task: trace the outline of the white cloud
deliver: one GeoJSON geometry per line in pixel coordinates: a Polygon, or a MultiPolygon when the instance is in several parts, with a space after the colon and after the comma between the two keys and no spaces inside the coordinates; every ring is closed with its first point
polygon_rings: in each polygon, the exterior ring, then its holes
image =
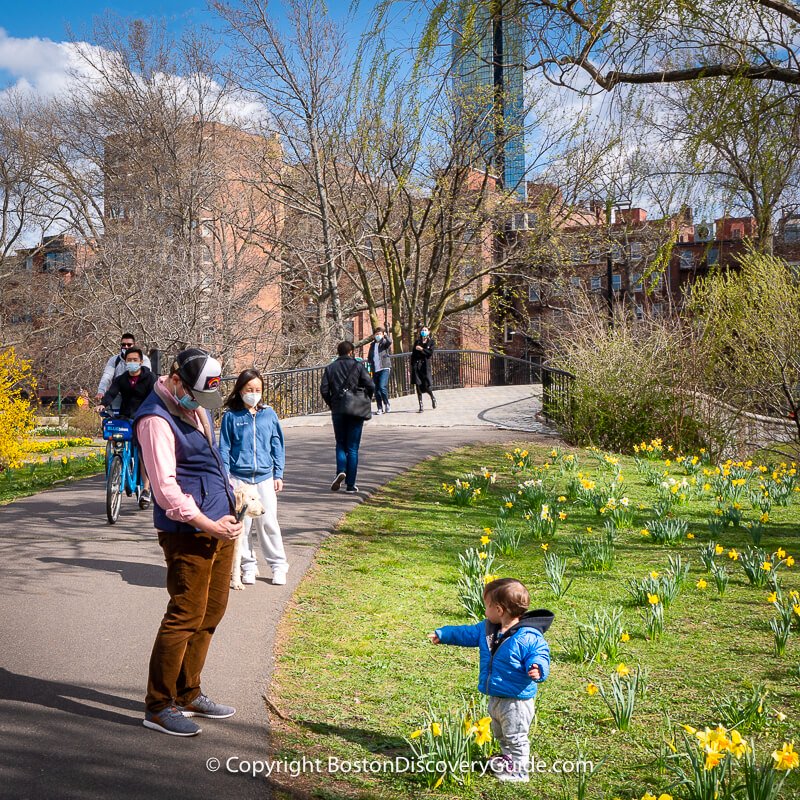
{"type": "Polygon", "coordinates": [[[70,72],[75,68],[77,61],[73,45],[36,37],[20,38],[10,36],[0,27],[0,68],[10,74],[15,81],[12,86],[20,91],[33,93],[43,96],[55,96],[68,88],[71,79],[70,72]]]}

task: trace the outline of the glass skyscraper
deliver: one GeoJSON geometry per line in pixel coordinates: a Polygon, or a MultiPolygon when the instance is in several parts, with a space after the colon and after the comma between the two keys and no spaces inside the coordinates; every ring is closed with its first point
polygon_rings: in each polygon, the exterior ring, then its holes
{"type": "Polygon", "coordinates": [[[452,47],[454,83],[455,92],[475,126],[475,151],[481,155],[473,161],[481,161],[480,168],[488,168],[501,178],[504,190],[513,192],[523,201],[526,196],[524,130],[524,33],[518,19],[503,16],[491,17],[488,2],[479,4],[471,30],[466,31],[462,13],[452,47]],[[498,131],[502,133],[502,149],[496,148],[495,143],[498,131]]]}

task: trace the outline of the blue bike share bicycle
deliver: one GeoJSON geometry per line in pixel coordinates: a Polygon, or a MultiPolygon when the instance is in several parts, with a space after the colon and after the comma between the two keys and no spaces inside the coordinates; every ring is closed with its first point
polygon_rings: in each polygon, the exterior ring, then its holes
{"type": "Polygon", "coordinates": [[[106,485],[106,512],[109,524],[114,524],[119,516],[123,491],[129,497],[134,495],[137,499],[140,508],[146,508],[150,502],[142,499],[143,482],[140,469],[139,450],[134,440],[132,422],[112,412],[106,411],[101,414],[103,418],[103,437],[107,442],[106,485]]]}

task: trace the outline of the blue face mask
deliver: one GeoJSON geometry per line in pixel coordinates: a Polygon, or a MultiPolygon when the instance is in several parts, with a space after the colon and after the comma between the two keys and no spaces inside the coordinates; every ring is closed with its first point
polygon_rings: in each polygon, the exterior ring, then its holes
{"type": "Polygon", "coordinates": [[[178,404],[187,410],[195,410],[200,407],[199,403],[187,393],[179,397],[175,393],[173,396],[178,404]]]}
{"type": "Polygon", "coordinates": [[[422,330],[421,333],[422,338],[426,338],[429,336],[429,332],[426,330],[422,330]]]}
{"type": "Polygon", "coordinates": [[[139,362],[126,362],[126,368],[129,373],[134,373],[140,370],[143,365],[139,362]]]}

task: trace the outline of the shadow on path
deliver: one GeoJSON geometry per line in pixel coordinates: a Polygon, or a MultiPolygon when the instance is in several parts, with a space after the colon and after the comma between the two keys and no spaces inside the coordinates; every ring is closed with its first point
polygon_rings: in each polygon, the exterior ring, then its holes
{"type": "Polygon", "coordinates": [[[38,561],[49,564],[57,564],[118,574],[125,582],[133,586],[156,588],[163,588],[166,584],[166,567],[152,564],[102,559],[86,558],[38,557],[38,561]]]}

